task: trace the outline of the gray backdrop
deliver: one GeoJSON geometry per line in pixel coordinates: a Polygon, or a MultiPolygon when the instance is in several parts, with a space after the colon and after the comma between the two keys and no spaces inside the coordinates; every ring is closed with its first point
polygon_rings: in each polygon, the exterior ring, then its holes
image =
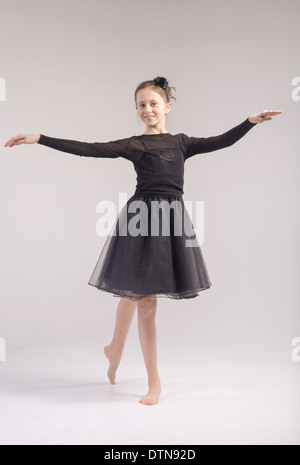
{"type": "MultiPolygon", "coordinates": [[[[1,218],[0,241],[1,269],[0,336],[5,338],[8,348],[82,339],[110,343],[118,299],[87,284],[105,240],[96,234],[96,206],[102,199],[118,203],[119,193],[133,194],[136,180],[133,165],[125,159],[100,159],[79,157],[38,145],[23,145],[9,149],[2,147],[9,138],[19,133],[41,133],[49,136],[93,142],[105,142],[144,133],[144,126],[137,118],[133,95],[136,87],[141,81],[160,75],[166,76],[177,90],[177,97],[166,125],[168,131],[174,134],[181,132],[197,137],[218,135],[240,123],[247,117],[266,109],[285,110],[283,114],[255,127],[232,147],[193,157],[185,165],[184,200],[205,201],[205,238],[202,248],[213,286],[192,300],[158,299],[157,327],[160,347],[187,345],[208,352],[212,349],[221,356],[224,349],[232,350],[232,357],[284,361],[291,364],[292,338],[300,336],[299,321],[299,118],[300,102],[292,98],[292,80],[299,75],[300,1],[214,1],[158,2],[128,1],[10,1],[1,1],[0,21],[1,75],[6,81],[6,101],[1,101],[0,196],[1,218]]],[[[129,334],[128,344],[138,344],[135,330],[129,334]]]]}

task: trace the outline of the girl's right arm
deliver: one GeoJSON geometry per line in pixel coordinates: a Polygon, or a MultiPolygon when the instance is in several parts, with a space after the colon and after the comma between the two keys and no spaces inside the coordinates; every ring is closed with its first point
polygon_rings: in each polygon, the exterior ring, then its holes
{"type": "Polygon", "coordinates": [[[102,143],[96,142],[84,142],[73,140],[63,139],[46,136],[42,134],[20,134],[6,141],[5,147],[11,147],[15,145],[39,143],[39,144],[47,146],[54,149],[73,154],[87,157],[116,158],[120,157],[127,158],[126,151],[130,141],[130,138],[116,140],[102,143]]]}

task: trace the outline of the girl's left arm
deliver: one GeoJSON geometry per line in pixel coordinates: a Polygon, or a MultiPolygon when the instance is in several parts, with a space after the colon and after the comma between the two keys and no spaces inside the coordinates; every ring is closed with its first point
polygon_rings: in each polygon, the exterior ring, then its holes
{"type": "Polygon", "coordinates": [[[210,152],[222,149],[231,146],[239,140],[258,123],[270,120],[275,116],[283,112],[285,110],[273,111],[266,110],[254,115],[250,116],[237,126],[222,134],[217,136],[205,137],[190,137],[183,135],[186,145],[185,156],[185,160],[197,154],[210,152]]]}

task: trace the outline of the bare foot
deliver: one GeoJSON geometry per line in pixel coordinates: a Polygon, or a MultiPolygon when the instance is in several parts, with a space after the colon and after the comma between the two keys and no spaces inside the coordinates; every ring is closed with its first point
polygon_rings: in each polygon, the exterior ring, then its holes
{"type": "Polygon", "coordinates": [[[144,397],[139,400],[139,403],[141,403],[145,405],[153,405],[158,403],[161,392],[161,385],[159,377],[152,382],[149,382],[149,389],[148,393],[144,397]]]}
{"type": "Polygon", "coordinates": [[[120,364],[121,356],[120,354],[116,353],[116,351],[112,349],[110,345],[108,345],[104,347],[104,352],[110,363],[107,373],[107,375],[111,384],[116,384],[115,380],[116,376],[116,372],[119,365],[120,364]]]}

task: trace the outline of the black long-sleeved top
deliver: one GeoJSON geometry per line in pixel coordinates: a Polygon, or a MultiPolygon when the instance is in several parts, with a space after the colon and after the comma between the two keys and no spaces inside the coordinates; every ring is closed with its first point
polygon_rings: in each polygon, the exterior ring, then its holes
{"type": "Polygon", "coordinates": [[[184,162],[194,155],[218,150],[232,145],[244,136],[257,123],[251,123],[248,119],[221,135],[208,137],[190,137],[182,133],[173,135],[169,133],[153,134],[146,134],[102,143],[96,142],[84,142],[50,137],[42,134],[38,143],[54,149],[84,157],[107,158],[116,158],[121,157],[131,161],[137,174],[135,195],[142,196],[182,196],[184,181],[184,162]]]}

